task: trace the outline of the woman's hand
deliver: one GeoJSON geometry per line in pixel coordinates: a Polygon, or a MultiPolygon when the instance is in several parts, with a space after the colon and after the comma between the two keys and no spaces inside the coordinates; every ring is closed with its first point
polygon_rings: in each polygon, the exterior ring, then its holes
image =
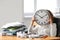
{"type": "Polygon", "coordinates": [[[49,36],[47,35],[43,36],[40,38],[47,38],[49,36]]]}

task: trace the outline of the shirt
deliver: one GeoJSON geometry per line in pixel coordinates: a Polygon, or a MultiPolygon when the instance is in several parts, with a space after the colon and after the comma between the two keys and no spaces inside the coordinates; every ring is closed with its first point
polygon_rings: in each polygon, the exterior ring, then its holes
{"type": "Polygon", "coordinates": [[[29,31],[31,34],[42,35],[54,36],[56,36],[56,30],[57,32],[56,25],[54,22],[51,26],[51,24],[45,25],[37,25],[34,27],[30,27],[29,31]]]}

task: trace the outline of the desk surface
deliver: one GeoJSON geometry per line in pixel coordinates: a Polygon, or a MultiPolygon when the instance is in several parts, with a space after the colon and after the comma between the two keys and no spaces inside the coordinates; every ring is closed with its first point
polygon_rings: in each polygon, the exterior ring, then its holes
{"type": "Polygon", "coordinates": [[[53,37],[41,38],[19,38],[15,36],[0,36],[0,40],[51,40],[55,39],[56,40],[60,40],[60,37],[53,37]]]}

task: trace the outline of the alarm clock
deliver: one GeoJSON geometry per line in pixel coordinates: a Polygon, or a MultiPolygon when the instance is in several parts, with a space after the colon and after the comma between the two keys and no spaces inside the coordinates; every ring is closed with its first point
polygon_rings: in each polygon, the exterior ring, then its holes
{"type": "Polygon", "coordinates": [[[37,24],[41,25],[46,24],[48,24],[49,20],[48,22],[49,18],[49,12],[46,10],[41,9],[41,10],[36,11],[35,15],[34,16],[34,20],[35,20],[37,24]]]}

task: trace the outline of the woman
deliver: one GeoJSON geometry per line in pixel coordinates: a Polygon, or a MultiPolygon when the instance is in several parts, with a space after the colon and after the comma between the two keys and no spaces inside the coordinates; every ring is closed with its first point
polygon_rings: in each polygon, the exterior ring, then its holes
{"type": "MultiPolygon", "coordinates": [[[[56,31],[58,30],[56,29],[56,24],[55,23],[53,23],[53,20],[54,19],[52,14],[51,11],[42,9],[42,10],[39,10],[35,13],[34,17],[32,18],[32,22],[28,30],[28,34],[34,34],[37,35],[38,37],[46,37],[46,36],[56,36],[56,31]],[[42,14],[42,11],[44,14],[42,14]],[[44,14],[47,14],[47,15],[44,15],[44,14]],[[46,16],[48,17],[46,18],[46,16]],[[47,18],[49,18],[47,19],[47,18]],[[38,19],[36,20],[36,19],[38,19]],[[38,13],[39,12],[39,13],[38,13]],[[41,14],[40,13],[41,13],[41,14]],[[39,14],[40,14],[40,15],[39,14]],[[48,16],[47,15],[48,15],[48,16]],[[36,17],[35,17],[36,16],[36,17]],[[41,18],[40,18],[41,17],[41,18]],[[46,20],[46,21],[45,20],[46,20]],[[44,23],[45,22],[45,23],[44,23]]],[[[33,36],[35,36],[33,35],[33,36]]],[[[32,37],[32,36],[31,37],[32,37]]]]}

